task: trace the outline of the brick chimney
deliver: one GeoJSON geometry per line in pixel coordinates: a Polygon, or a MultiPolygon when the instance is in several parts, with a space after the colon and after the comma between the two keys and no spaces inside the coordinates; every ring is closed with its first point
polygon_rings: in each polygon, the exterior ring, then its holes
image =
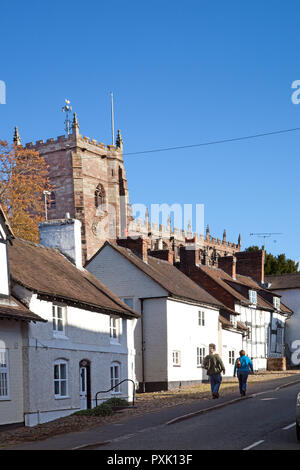
{"type": "Polygon", "coordinates": [[[196,264],[199,264],[199,250],[198,248],[197,250],[195,245],[191,245],[187,246],[184,246],[180,247],[180,270],[186,273],[188,273],[190,269],[196,266],[196,264]]]}
{"type": "Polygon", "coordinates": [[[117,240],[117,244],[122,247],[130,249],[133,252],[138,256],[145,262],[147,263],[148,261],[148,241],[146,238],[142,237],[135,238],[129,237],[125,238],[118,238],[117,240]]]}
{"type": "Polygon", "coordinates": [[[236,267],[237,261],[235,256],[223,256],[218,258],[218,267],[224,271],[228,274],[234,279],[236,279],[236,267]]]}
{"type": "Polygon", "coordinates": [[[237,259],[236,270],[237,274],[248,276],[254,279],[260,284],[264,283],[264,267],[265,253],[263,249],[258,251],[252,251],[236,252],[235,255],[237,259]]]}
{"type": "Polygon", "coordinates": [[[168,249],[163,249],[165,250],[153,250],[148,253],[149,255],[159,259],[165,260],[173,264],[174,260],[174,253],[172,250],[168,249]]]}

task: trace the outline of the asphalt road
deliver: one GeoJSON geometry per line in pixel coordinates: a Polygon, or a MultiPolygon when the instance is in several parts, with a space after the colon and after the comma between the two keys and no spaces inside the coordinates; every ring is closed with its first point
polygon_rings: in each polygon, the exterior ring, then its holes
{"type": "Polygon", "coordinates": [[[167,449],[174,450],[261,450],[300,450],[300,443],[296,439],[295,423],[296,401],[297,394],[300,390],[300,383],[280,390],[259,394],[254,398],[250,398],[207,413],[184,420],[175,424],[154,426],[142,429],[134,433],[121,435],[105,445],[97,447],[94,450],[163,450],[167,449]]]}

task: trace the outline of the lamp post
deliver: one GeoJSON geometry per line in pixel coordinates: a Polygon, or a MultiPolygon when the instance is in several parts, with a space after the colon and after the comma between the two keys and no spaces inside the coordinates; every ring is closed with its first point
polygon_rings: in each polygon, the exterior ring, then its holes
{"type": "Polygon", "coordinates": [[[47,213],[47,196],[50,196],[51,194],[51,192],[47,190],[44,190],[43,192],[44,196],[45,208],[45,217],[46,221],[48,220],[47,213]]]}

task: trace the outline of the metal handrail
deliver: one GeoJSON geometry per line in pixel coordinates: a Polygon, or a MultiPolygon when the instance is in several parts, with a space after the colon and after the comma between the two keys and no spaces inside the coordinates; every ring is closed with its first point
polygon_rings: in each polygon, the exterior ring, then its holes
{"type": "Polygon", "coordinates": [[[132,406],[134,406],[135,400],[135,382],[131,379],[124,379],[119,383],[112,387],[108,390],[104,391],[99,391],[96,393],[95,398],[96,405],[97,407],[98,394],[103,393],[107,393],[112,390],[114,389],[124,382],[129,381],[131,381],[133,384],[133,397],[132,406]]]}

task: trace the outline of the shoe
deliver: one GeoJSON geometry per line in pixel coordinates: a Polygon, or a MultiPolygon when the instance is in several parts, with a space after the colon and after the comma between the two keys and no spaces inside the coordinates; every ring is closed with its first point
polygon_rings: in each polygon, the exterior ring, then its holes
{"type": "Polygon", "coordinates": [[[219,397],[219,393],[217,391],[216,394],[215,393],[217,400],[219,397]]]}
{"type": "Polygon", "coordinates": [[[213,400],[214,399],[218,398],[217,397],[216,395],[218,394],[214,393],[212,395],[213,400]]]}

